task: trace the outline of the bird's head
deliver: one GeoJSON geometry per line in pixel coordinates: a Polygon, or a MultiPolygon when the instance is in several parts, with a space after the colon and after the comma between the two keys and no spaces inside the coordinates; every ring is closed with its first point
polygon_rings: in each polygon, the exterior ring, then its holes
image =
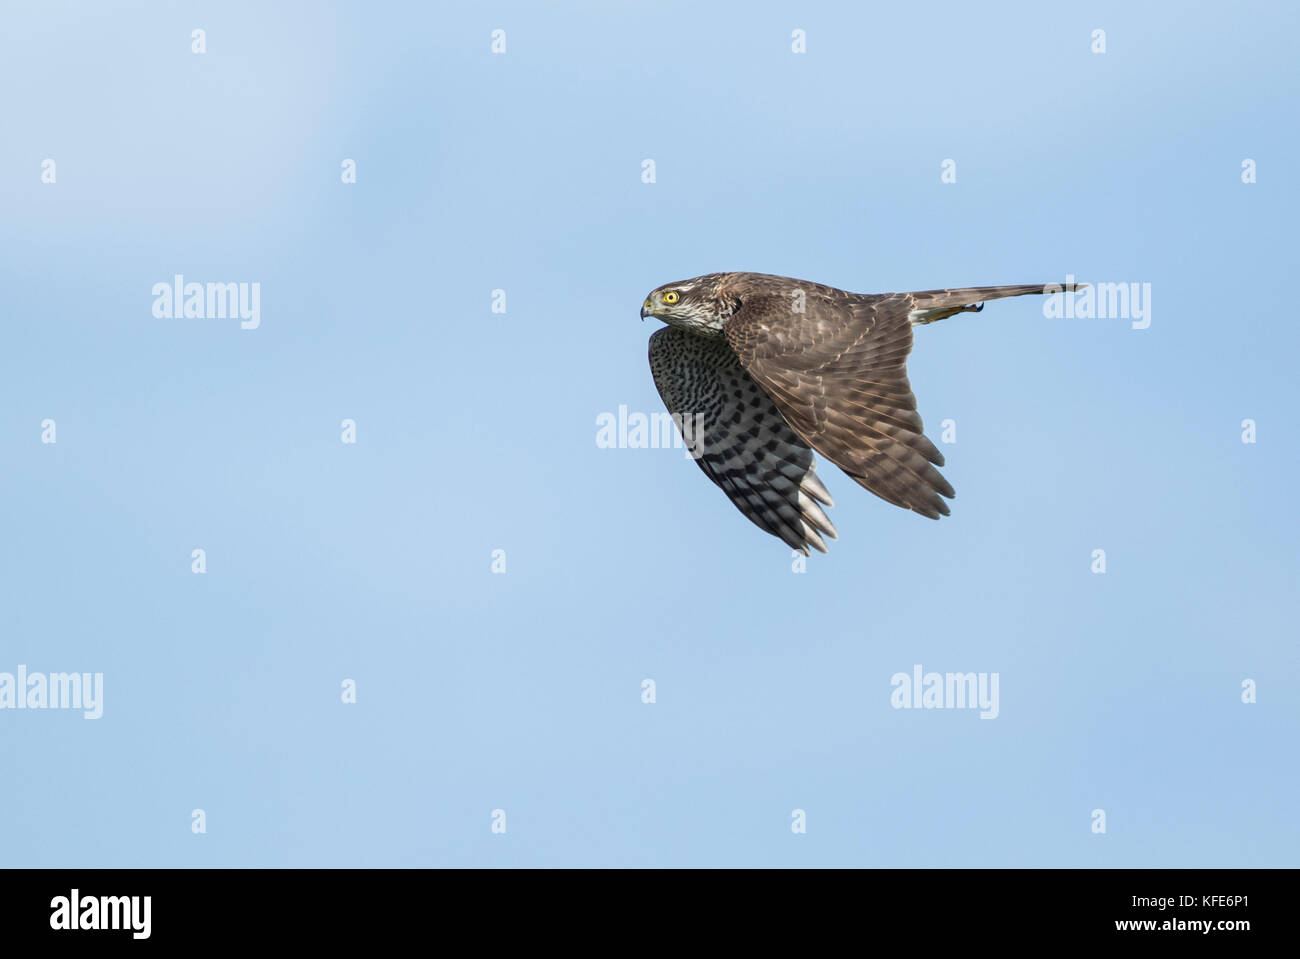
{"type": "Polygon", "coordinates": [[[711,274],[663,285],[651,291],[645,300],[640,313],[642,318],[653,317],[666,323],[701,335],[714,336],[722,334],[725,319],[736,307],[720,293],[725,274],[711,274]]]}

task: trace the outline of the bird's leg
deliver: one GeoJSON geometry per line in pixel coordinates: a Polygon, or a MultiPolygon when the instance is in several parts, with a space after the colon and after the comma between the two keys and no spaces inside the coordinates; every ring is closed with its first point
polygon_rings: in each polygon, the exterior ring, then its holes
{"type": "Polygon", "coordinates": [[[937,309],[917,311],[911,314],[911,321],[913,325],[922,325],[935,322],[961,312],[979,312],[983,310],[985,304],[981,302],[976,305],[967,305],[937,309]]]}

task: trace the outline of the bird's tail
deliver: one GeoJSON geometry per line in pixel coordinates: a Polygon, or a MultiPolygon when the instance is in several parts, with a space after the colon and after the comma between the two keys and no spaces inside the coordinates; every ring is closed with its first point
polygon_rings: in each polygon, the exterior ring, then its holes
{"type": "Polygon", "coordinates": [[[937,321],[961,312],[977,312],[982,309],[983,302],[988,300],[1034,294],[1053,294],[1065,291],[1070,292],[1089,285],[1085,283],[1054,283],[962,288],[913,292],[909,294],[916,304],[908,316],[914,326],[937,321]]]}

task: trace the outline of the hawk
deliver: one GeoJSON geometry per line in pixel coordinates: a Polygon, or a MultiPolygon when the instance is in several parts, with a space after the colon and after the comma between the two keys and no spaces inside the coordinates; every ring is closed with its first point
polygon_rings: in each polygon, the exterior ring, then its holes
{"type": "Polygon", "coordinates": [[[649,338],[649,362],[657,390],[680,428],[692,421],[695,430],[681,429],[689,449],[703,471],[753,523],[808,556],[810,546],[826,553],[824,536],[837,537],[824,509],[834,503],[816,472],[815,452],[820,454],[881,499],[935,520],[948,513],[954,490],[937,469],[945,459],[925,434],[905,369],[915,325],[931,323],[961,312],[979,312],[985,300],[1061,291],[1062,286],[1045,284],[961,288],[885,294],[860,294],[776,275],[735,272],[710,274],[660,286],[648,295],[640,313],[668,323],[649,338]]]}

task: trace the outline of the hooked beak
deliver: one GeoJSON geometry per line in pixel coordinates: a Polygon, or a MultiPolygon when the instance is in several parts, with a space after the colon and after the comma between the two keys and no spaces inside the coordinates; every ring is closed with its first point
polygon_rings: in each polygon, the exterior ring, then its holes
{"type": "Polygon", "coordinates": [[[640,311],[640,316],[643,321],[648,316],[652,315],[650,311],[651,309],[651,302],[649,298],[647,298],[644,303],[640,311]]]}

